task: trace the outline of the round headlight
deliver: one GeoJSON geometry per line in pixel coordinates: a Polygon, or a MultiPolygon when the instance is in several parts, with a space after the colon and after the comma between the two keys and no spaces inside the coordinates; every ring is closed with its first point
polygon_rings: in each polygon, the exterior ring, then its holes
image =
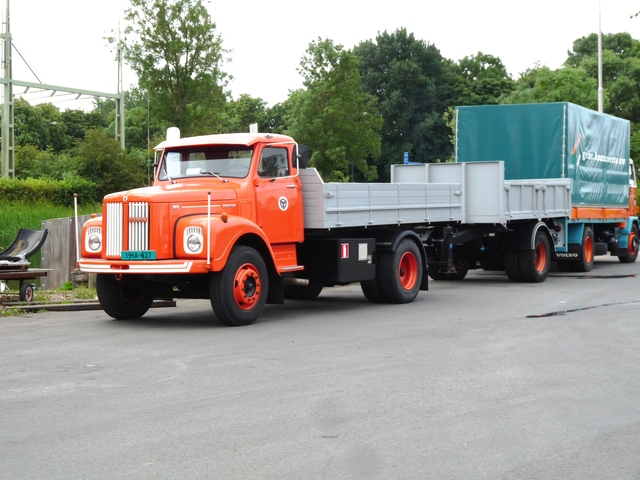
{"type": "Polygon", "coordinates": [[[187,239],[187,247],[190,251],[195,253],[196,252],[200,251],[202,247],[202,240],[200,236],[199,235],[191,234],[187,239]]]}
{"type": "Polygon", "coordinates": [[[90,250],[94,251],[95,252],[100,250],[101,248],[101,237],[100,235],[93,233],[95,234],[91,234],[88,238],[87,244],[90,250]]]}

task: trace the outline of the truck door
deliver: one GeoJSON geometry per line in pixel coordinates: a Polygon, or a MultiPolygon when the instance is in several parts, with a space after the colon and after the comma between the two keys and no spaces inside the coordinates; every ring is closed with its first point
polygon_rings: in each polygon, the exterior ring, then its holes
{"type": "Polygon", "coordinates": [[[258,223],[272,244],[283,243],[300,242],[304,240],[301,185],[299,177],[291,175],[291,157],[287,147],[266,147],[262,149],[260,156],[255,183],[258,223]]]}

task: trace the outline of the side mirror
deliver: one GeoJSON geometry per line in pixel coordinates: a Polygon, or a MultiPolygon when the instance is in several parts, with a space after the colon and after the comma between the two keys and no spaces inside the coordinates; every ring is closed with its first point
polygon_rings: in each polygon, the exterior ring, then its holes
{"type": "Polygon", "coordinates": [[[297,153],[299,168],[302,169],[306,169],[308,165],[309,159],[309,151],[308,146],[304,145],[297,145],[297,153]]]}

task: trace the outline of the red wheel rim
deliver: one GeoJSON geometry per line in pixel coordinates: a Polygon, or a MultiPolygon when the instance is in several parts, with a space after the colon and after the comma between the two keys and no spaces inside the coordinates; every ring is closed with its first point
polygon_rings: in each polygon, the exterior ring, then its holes
{"type": "Polygon", "coordinates": [[[591,236],[587,236],[585,240],[584,251],[584,258],[587,263],[591,263],[593,259],[594,255],[593,246],[593,241],[591,236]]]}
{"type": "Polygon", "coordinates": [[[237,271],[234,280],[233,293],[236,304],[243,310],[250,310],[255,306],[261,295],[261,285],[259,272],[255,266],[251,264],[243,264],[237,271]]]}
{"type": "Polygon", "coordinates": [[[628,249],[630,254],[632,255],[636,255],[637,251],[637,236],[635,231],[633,231],[629,234],[628,241],[628,249]]]}
{"type": "Polygon", "coordinates": [[[398,270],[398,276],[401,286],[406,290],[411,290],[416,284],[418,276],[418,262],[415,256],[410,252],[405,252],[400,259],[398,270]]]}
{"type": "Polygon", "coordinates": [[[546,247],[543,242],[539,242],[536,247],[535,256],[536,254],[535,263],[535,267],[538,272],[544,272],[547,266],[547,251],[546,247]]]}

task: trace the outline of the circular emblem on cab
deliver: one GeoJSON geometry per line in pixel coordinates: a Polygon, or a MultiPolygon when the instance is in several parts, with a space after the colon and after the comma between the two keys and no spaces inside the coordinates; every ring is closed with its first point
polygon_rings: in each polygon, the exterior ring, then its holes
{"type": "Polygon", "coordinates": [[[288,201],[287,197],[283,196],[281,196],[278,201],[278,204],[281,211],[286,211],[288,208],[288,201]]]}

